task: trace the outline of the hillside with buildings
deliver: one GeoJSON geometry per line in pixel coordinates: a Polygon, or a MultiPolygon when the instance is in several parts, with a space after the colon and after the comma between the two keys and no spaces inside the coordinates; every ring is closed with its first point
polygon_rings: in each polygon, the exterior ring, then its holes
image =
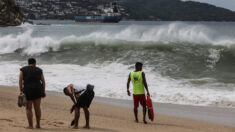
{"type": "MultiPolygon", "coordinates": [[[[110,7],[111,2],[107,0],[39,0],[17,0],[17,2],[21,8],[24,13],[25,17],[29,19],[74,19],[74,16],[79,15],[77,14],[84,15],[93,14],[95,15],[100,13],[100,9],[107,7],[110,7]]],[[[119,5],[119,9],[123,15],[125,15],[124,8],[120,6],[119,5]]]]}
{"type": "Polygon", "coordinates": [[[124,20],[146,20],[177,21],[235,21],[235,12],[226,9],[203,3],[195,2],[190,1],[184,2],[180,0],[16,0],[24,14],[25,18],[30,19],[69,19],[73,20],[76,15],[100,15],[100,9],[104,8],[109,7],[111,2],[116,2],[119,10],[124,20]]]}

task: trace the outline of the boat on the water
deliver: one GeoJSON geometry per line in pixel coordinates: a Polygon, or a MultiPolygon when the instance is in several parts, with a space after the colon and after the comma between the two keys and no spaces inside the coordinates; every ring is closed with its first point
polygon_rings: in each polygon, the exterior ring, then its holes
{"type": "Polygon", "coordinates": [[[117,7],[116,3],[112,3],[110,8],[107,8],[101,9],[98,11],[92,14],[85,14],[85,15],[83,14],[75,16],[75,21],[78,22],[93,22],[110,23],[118,23],[122,18],[120,13],[117,7]]]}
{"type": "Polygon", "coordinates": [[[78,22],[97,22],[112,23],[117,23],[122,19],[121,16],[94,16],[90,15],[92,16],[75,16],[75,21],[78,22]]]}

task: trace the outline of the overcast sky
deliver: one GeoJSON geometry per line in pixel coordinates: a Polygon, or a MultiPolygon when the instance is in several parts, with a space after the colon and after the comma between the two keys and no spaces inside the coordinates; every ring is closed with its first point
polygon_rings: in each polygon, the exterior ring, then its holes
{"type": "MultiPolygon", "coordinates": [[[[190,0],[192,1],[196,1],[206,3],[212,4],[216,6],[225,8],[235,11],[235,0],[190,0]]],[[[188,0],[181,0],[184,1],[190,1],[188,0]]]]}

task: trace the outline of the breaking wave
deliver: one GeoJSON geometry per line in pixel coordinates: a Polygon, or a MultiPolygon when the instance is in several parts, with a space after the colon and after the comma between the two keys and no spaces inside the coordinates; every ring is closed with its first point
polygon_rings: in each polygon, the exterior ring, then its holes
{"type": "Polygon", "coordinates": [[[19,68],[25,65],[27,56],[34,56],[38,61],[39,67],[42,68],[47,79],[47,90],[61,92],[62,88],[67,84],[77,80],[83,83],[91,83],[95,85],[97,96],[124,99],[132,99],[126,95],[125,89],[127,77],[130,71],[134,69],[134,63],[140,61],[144,63],[144,70],[146,74],[153,101],[168,103],[172,103],[196,105],[207,105],[229,107],[235,107],[235,85],[234,81],[235,63],[235,28],[234,24],[224,23],[213,24],[209,23],[165,22],[151,23],[153,22],[144,22],[140,24],[137,21],[130,24],[114,24],[110,25],[106,24],[71,24],[31,25],[26,24],[16,27],[0,28],[0,83],[3,85],[17,85],[19,68]]]}
{"type": "MultiPolygon", "coordinates": [[[[32,26],[26,25],[21,27],[25,29],[24,31],[16,34],[0,35],[0,54],[13,53],[19,50],[23,53],[28,55],[37,54],[53,51],[58,51],[62,46],[74,44],[79,45],[88,43],[92,43],[96,46],[101,45],[107,46],[118,45],[126,46],[139,45],[149,45],[168,44],[172,43],[176,44],[180,44],[184,43],[191,44],[223,46],[228,47],[235,45],[235,38],[231,35],[225,35],[203,25],[197,24],[191,25],[179,22],[169,23],[171,24],[149,26],[131,25],[125,27],[118,30],[112,29],[93,30],[89,32],[82,34],[73,34],[71,35],[65,34],[62,36],[57,36],[55,31],[52,35],[48,35],[47,32],[41,33],[44,34],[39,36],[33,35],[34,31],[37,26],[32,26]]],[[[79,33],[79,27],[75,27],[77,26],[73,24],[71,28],[78,28],[77,30],[79,33]]]]}

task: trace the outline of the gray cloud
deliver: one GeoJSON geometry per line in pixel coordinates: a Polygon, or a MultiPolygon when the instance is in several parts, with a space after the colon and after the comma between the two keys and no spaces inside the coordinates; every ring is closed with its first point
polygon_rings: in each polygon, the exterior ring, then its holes
{"type": "MultiPolygon", "coordinates": [[[[235,0],[192,0],[191,1],[195,1],[199,2],[212,4],[216,6],[225,8],[235,11],[235,0]]],[[[190,0],[181,0],[184,1],[190,1],[190,0]]]]}

